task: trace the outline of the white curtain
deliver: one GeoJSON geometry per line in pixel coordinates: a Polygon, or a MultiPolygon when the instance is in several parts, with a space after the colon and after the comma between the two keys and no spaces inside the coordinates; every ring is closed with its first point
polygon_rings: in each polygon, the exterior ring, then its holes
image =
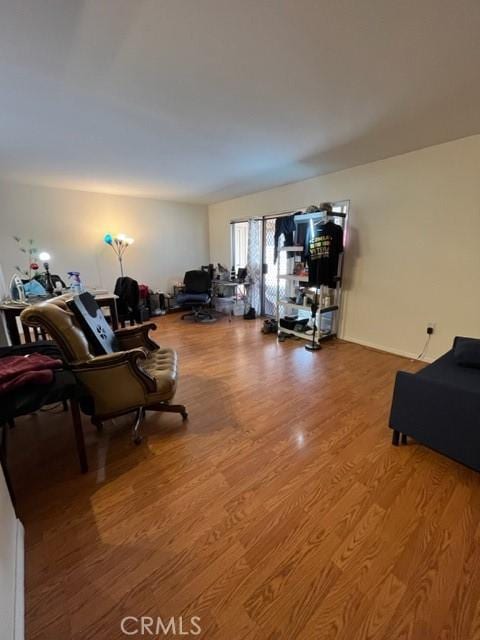
{"type": "Polygon", "coordinates": [[[248,295],[249,303],[255,310],[257,314],[260,314],[261,308],[261,289],[262,267],[262,221],[257,219],[252,218],[248,220],[248,239],[247,266],[250,283],[248,295]]]}

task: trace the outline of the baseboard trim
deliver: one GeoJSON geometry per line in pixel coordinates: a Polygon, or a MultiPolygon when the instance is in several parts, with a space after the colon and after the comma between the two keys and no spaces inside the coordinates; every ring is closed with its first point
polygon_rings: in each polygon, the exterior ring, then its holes
{"type": "MultiPolygon", "coordinates": [[[[342,336],[342,340],[353,343],[380,351],[396,355],[412,360],[418,360],[418,353],[415,354],[400,350],[390,347],[386,347],[385,345],[381,345],[350,336],[342,336]]],[[[420,361],[424,362],[429,363],[433,362],[433,358],[429,356],[424,356],[420,361]]]]}
{"type": "Polygon", "coordinates": [[[25,573],[25,562],[24,528],[21,522],[17,519],[16,546],[15,571],[15,602],[14,625],[14,640],[24,640],[25,636],[25,581],[24,577],[25,573]]]}

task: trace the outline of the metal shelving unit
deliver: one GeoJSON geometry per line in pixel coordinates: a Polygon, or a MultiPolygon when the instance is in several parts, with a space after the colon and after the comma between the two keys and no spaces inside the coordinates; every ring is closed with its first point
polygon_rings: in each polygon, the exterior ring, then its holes
{"type": "MultiPolygon", "coordinates": [[[[286,315],[292,315],[292,311],[298,311],[299,318],[312,317],[311,305],[298,304],[290,300],[295,297],[295,286],[300,286],[303,282],[306,289],[308,285],[308,275],[301,275],[279,272],[286,261],[280,257],[302,252],[304,247],[294,246],[285,246],[279,249],[279,258],[277,264],[277,315],[278,331],[293,335],[305,340],[312,341],[312,334],[297,331],[280,327],[280,319],[286,315]]],[[[315,319],[317,328],[316,343],[327,338],[336,336],[339,324],[339,315],[341,310],[342,276],[344,257],[344,252],[339,257],[336,286],[333,290],[326,287],[320,287],[318,297],[318,309],[315,319]],[[328,317],[328,321],[323,320],[328,317]]],[[[340,220],[344,235],[344,241],[348,217],[348,203],[344,207],[345,211],[334,211],[331,216],[340,220]]],[[[311,297],[316,295],[315,290],[311,290],[311,297]]]]}

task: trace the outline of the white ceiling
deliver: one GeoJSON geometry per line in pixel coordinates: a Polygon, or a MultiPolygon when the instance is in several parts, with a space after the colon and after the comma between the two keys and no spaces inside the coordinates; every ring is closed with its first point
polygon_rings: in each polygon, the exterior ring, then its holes
{"type": "Polygon", "coordinates": [[[0,0],[0,176],[41,184],[194,202],[211,202],[340,169],[480,132],[480,2],[476,0],[0,0]]]}

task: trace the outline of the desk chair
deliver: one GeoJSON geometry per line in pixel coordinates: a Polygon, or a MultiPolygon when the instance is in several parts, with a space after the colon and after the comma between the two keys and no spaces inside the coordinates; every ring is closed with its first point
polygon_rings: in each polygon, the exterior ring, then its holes
{"type": "Polygon", "coordinates": [[[193,318],[197,322],[213,322],[216,320],[210,311],[203,308],[211,302],[211,279],[210,275],[207,271],[199,270],[186,271],[184,278],[184,291],[178,294],[176,300],[177,304],[184,308],[191,308],[190,312],[182,315],[182,319],[189,317],[193,318]]]}
{"type": "Polygon", "coordinates": [[[21,314],[21,321],[30,326],[40,326],[54,339],[70,369],[88,396],[80,402],[83,412],[91,416],[92,423],[100,430],[105,420],[132,412],[136,414],[133,430],[133,440],[138,445],[142,440],[139,430],[147,410],[180,413],[185,421],[188,415],[184,405],[170,403],[175,396],[177,385],[177,353],[170,348],[162,348],[148,336],[149,330],[157,328],[153,323],[112,331],[94,299],[88,292],[73,298],[68,305],[63,301],[51,301],[27,307],[21,314]]]}

